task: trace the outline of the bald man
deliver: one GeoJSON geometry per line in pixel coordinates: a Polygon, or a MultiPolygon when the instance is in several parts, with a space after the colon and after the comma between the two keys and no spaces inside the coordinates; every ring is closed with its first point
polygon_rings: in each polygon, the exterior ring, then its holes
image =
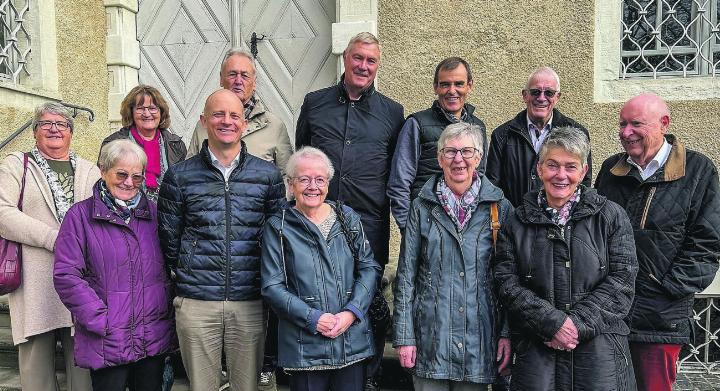
{"type": "Polygon", "coordinates": [[[624,207],[633,225],[639,266],[639,270],[635,285],[635,298],[629,318],[631,354],[639,391],[670,391],[676,377],[676,365],[682,345],[690,342],[692,323],[691,317],[694,295],[710,285],[718,269],[718,255],[720,251],[720,199],[717,169],[706,156],[686,148],[678,138],[668,132],[671,121],[669,108],[659,96],[652,94],[641,94],[629,100],[621,109],[619,121],[619,139],[625,151],[608,158],[603,164],[595,183],[598,192],[624,207]]]}
{"type": "Polygon", "coordinates": [[[247,125],[241,100],[231,91],[223,89],[209,95],[200,119],[209,134],[198,154],[168,169],[161,186],[158,203],[159,237],[165,261],[175,277],[175,297],[176,324],[183,363],[193,390],[216,390],[220,388],[222,350],[226,352],[228,376],[231,390],[251,390],[257,388],[257,378],[262,364],[266,317],[260,294],[260,243],[261,229],[267,217],[280,210],[284,204],[285,192],[280,173],[274,164],[248,154],[246,144],[240,139],[247,125]]]}

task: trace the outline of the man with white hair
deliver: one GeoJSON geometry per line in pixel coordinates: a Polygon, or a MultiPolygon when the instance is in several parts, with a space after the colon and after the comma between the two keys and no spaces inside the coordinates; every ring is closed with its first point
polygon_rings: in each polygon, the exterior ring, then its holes
{"type": "MultiPolygon", "coordinates": [[[[488,152],[486,177],[503,190],[506,198],[516,207],[520,204],[525,193],[531,190],[540,188],[541,182],[536,172],[536,168],[539,150],[546,137],[555,127],[568,126],[580,128],[589,137],[588,131],[580,123],[560,113],[555,107],[561,96],[559,77],[553,69],[548,67],[542,67],[535,70],[529,77],[525,87],[521,92],[526,108],[511,120],[501,125],[493,131],[488,152]]],[[[586,187],[591,185],[591,169],[589,169],[582,182],[586,187]]],[[[592,167],[591,154],[588,158],[588,166],[592,167]]]]}

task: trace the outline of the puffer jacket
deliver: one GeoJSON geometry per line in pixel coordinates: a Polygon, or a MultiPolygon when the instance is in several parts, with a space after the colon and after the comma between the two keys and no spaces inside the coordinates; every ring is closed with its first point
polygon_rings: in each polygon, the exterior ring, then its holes
{"type": "Polygon", "coordinates": [[[280,173],[273,164],[248,154],[244,141],[240,152],[239,163],[231,173],[227,182],[220,171],[212,165],[206,139],[199,154],[170,168],[163,181],[160,191],[158,207],[160,242],[167,265],[176,274],[176,296],[200,300],[229,301],[260,300],[260,243],[262,228],[267,218],[277,212],[285,203],[285,192],[280,173]]]}
{"type": "Polygon", "coordinates": [[[500,224],[505,220],[512,208],[499,189],[483,177],[479,194],[479,204],[460,233],[444,210],[435,192],[439,175],[429,180],[413,202],[402,243],[396,280],[394,304],[394,346],[416,346],[417,353],[414,374],[424,378],[483,383],[493,383],[497,375],[496,356],[501,324],[490,268],[490,258],[493,244],[492,239],[490,209],[493,202],[498,202],[500,224]]]}
{"type": "MultiPolygon", "coordinates": [[[[527,110],[523,110],[513,119],[499,126],[493,131],[488,152],[486,175],[493,183],[502,189],[507,199],[515,206],[520,205],[526,192],[543,187],[542,183],[537,174],[536,168],[538,156],[533,147],[532,142],[528,133],[527,110]]],[[[578,128],[589,138],[589,133],[580,123],[563,115],[558,109],[553,109],[552,127],[571,126],[578,128]]],[[[592,173],[592,154],[588,154],[588,163],[589,168],[583,180],[582,184],[589,187],[591,183],[592,173]]]]}
{"type": "Polygon", "coordinates": [[[499,295],[508,313],[515,357],[511,386],[515,390],[635,390],[627,340],[628,328],[624,321],[632,302],[637,265],[630,223],[621,207],[601,196],[593,189],[583,188],[579,203],[572,209],[570,221],[562,228],[552,223],[537,202],[538,190],[527,193],[522,203],[508,219],[500,232],[494,266],[499,295]],[[579,344],[572,352],[557,351],[543,344],[551,340],[568,316],[577,327],[579,344]]]}
{"type": "Polygon", "coordinates": [[[680,344],[689,343],[691,338],[694,294],[701,291],[710,285],[718,269],[718,258],[720,254],[720,192],[717,169],[708,157],[688,149],[673,135],[666,135],[666,139],[672,146],[668,160],[655,174],[643,181],[638,171],[627,162],[627,154],[621,153],[609,158],[604,162],[596,180],[597,191],[624,207],[629,217],[633,227],[639,265],[634,303],[630,315],[631,341],[680,344]]]}
{"type": "Polygon", "coordinates": [[[143,195],[127,224],[109,209],[101,199],[96,183],[93,197],[72,206],[63,220],[55,246],[54,284],[60,298],[73,315],[75,327],[75,362],[78,366],[95,370],[134,362],[171,351],[175,343],[175,332],[170,280],[166,271],[157,236],[157,207],[143,195]]]}
{"type": "Polygon", "coordinates": [[[351,232],[355,233],[353,245],[358,249],[359,261],[356,265],[339,222],[335,222],[326,240],[315,225],[292,206],[270,218],[264,228],[262,254],[262,293],[279,318],[278,343],[278,365],[285,368],[304,368],[321,365],[335,366],[347,364],[374,355],[373,336],[367,312],[375,290],[381,266],[375,261],[365,238],[359,215],[346,206],[342,210],[351,232]],[[324,313],[337,313],[347,309],[359,316],[346,332],[334,339],[328,338],[316,331],[318,318],[324,313]]]}
{"type": "Polygon", "coordinates": [[[305,97],[297,122],[296,135],[296,150],[306,145],[318,148],[327,154],[335,169],[335,174],[329,185],[327,200],[343,200],[360,215],[376,260],[384,266],[388,261],[390,232],[390,210],[386,190],[390,167],[398,136],[404,120],[403,106],[380,93],[371,85],[362,95],[358,101],[350,101],[342,80],[336,85],[309,93],[305,97]]]}

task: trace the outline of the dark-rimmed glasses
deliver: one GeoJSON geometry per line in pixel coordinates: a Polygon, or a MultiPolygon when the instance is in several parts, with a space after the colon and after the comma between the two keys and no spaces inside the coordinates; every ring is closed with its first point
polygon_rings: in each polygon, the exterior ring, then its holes
{"type": "Polygon", "coordinates": [[[448,159],[454,159],[458,152],[461,154],[462,158],[467,159],[473,158],[479,150],[473,147],[465,147],[461,149],[451,148],[448,147],[441,149],[442,156],[448,159]]]}
{"type": "Polygon", "coordinates": [[[37,125],[40,129],[45,130],[51,130],[53,126],[59,131],[63,132],[69,130],[70,126],[68,122],[64,121],[55,121],[43,120],[37,122],[37,125]]]}
{"type": "Polygon", "coordinates": [[[154,106],[136,106],[134,109],[136,113],[141,114],[143,114],[146,109],[149,113],[154,114],[158,113],[159,109],[158,107],[154,106]]]}
{"type": "Polygon", "coordinates": [[[324,177],[320,176],[312,178],[313,177],[305,176],[302,176],[298,177],[293,177],[294,180],[299,183],[304,187],[309,187],[312,182],[313,182],[319,187],[323,187],[327,185],[328,181],[328,179],[324,177]]]}
{"type": "Polygon", "coordinates": [[[528,91],[530,95],[537,98],[538,97],[543,93],[545,97],[549,99],[553,98],[558,92],[558,91],[550,89],[544,89],[546,90],[538,89],[529,89],[528,91]]]}

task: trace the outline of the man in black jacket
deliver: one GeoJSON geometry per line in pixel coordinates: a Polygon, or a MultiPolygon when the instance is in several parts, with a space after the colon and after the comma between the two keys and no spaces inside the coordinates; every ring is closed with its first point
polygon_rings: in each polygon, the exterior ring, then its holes
{"type": "MultiPolygon", "coordinates": [[[[522,91],[522,96],[527,108],[521,112],[513,119],[501,125],[493,131],[488,152],[486,177],[503,190],[506,198],[516,207],[521,204],[524,194],[529,191],[540,188],[542,184],[536,173],[538,153],[545,138],[554,127],[569,126],[579,128],[589,137],[589,133],[581,124],[559,112],[555,107],[560,98],[560,81],[556,72],[548,67],[541,67],[534,71],[530,76],[525,87],[522,91]]],[[[584,177],[582,185],[591,186],[591,168],[584,177]]],[[[588,158],[588,166],[592,167],[591,154],[588,158]]]]}
{"type": "Polygon", "coordinates": [[[718,269],[718,256],[720,252],[720,189],[717,169],[706,156],[688,149],[674,136],[667,133],[670,123],[670,113],[664,101],[655,94],[642,94],[629,100],[620,111],[619,137],[625,152],[610,157],[603,163],[595,184],[598,192],[624,207],[632,223],[639,266],[639,270],[635,284],[635,299],[629,316],[631,353],[639,391],[670,391],[675,380],[675,367],[682,344],[689,343],[692,329],[692,311],[694,295],[710,285],[718,269]]]}
{"type": "MultiPolygon", "coordinates": [[[[308,145],[318,148],[327,154],[335,169],[335,175],[330,183],[327,198],[331,200],[342,200],[360,214],[364,229],[376,260],[383,267],[388,262],[389,250],[390,215],[389,204],[386,194],[386,186],[399,130],[404,120],[403,106],[375,90],[374,81],[380,62],[380,43],[372,33],[364,32],[352,38],[343,54],[345,71],[337,85],[309,93],[305,97],[298,120],[296,132],[296,149],[308,145]]],[[[379,327],[375,332],[376,356],[368,366],[366,373],[366,389],[376,389],[375,379],[378,374],[383,351],[385,330],[379,327]]]]}
{"type": "Polygon", "coordinates": [[[159,237],[166,263],[175,276],[175,302],[177,331],[183,363],[189,377],[191,390],[216,390],[220,388],[222,350],[226,352],[229,382],[231,390],[249,390],[257,388],[257,378],[262,363],[266,318],[260,294],[260,241],[262,228],[267,218],[284,206],[284,186],[278,169],[271,163],[248,154],[246,144],[239,139],[247,126],[242,103],[232,91],[223,89],[215,92],[207,99],[201,120],[208,131],[208,137],[199,154],[170,168],[164,177],[158,202],[159,237]]]}
{"type": "Polygon", "coordinates": [[[475,107],[465,102],[472,89],[473,83],[471,68],[465,60],[459,57],[449,57],[438,63],[435,72],[433,86],[437,98],[430,108],[411,114],[405,122],[400,132],[392,164],[387,192],[391,205],[391,210],[400,229],[404,230],[411,201],[416,197],[427,180],[442,172],[438,162],[437,143],[440,135],[447,125],[458,122],[467,122],[479,126],[482,132],[484,151],[480,151],[481,161],[478,167],[479,172],[485,172],[487,143],[484,122],[474,115],[475,107]]]}

